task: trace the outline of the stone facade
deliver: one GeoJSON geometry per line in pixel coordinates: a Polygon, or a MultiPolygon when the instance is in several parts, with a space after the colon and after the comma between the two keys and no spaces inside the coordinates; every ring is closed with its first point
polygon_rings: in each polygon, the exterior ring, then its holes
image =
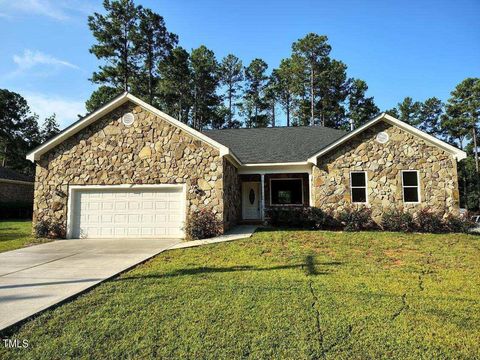
{"type": "Polygon", "coordinates": [[[188,133],[129,101],[66,140],[42,156],[37,163],[36,172],[34,211],[34,223],[43,219],[53,220],[66,226],[67,213],[68,191],[69,185],[108,185],[131,184],[186,184],[187,192],[187,214],[198,209],[205,208],[213,211],[221,222],[224,218],[223,187],[223,162],[218,150],[208,144],[193,137],[188,133]],[[134,112],[135,120],[131,126],[124,126],[120,117],[127,112],[134,112]]]}
{"type": "Polygon", "coordinates": [[[241,185],[239,176],[236,167],[228,160],[224,159],[223,164],[223,178],[224,188],[223,192],[224,206],[224,213],[223,211],[224,218],[225,230],[236,224],[241,218],[242,211],[241,204],[241,185]]]}
{"type": "Polygon", "coordinates": [[[415,212],[424,207],[430,207],[435,210],[454,213],[458,212],[459,206],[458,180],[457,175],[456,160],[452,155],[397,127],[384,122],[380,122],[334,150],[329,154],[319,159],[317,165],[313,167],[313,190],[314,206],[336,213],[351,205],[350,184],[350,171],[366,171],[368,179],[368,206],[372,208],[372,214],[375,220],[379,221],[384,211],[396,207],[415,212]],[[419,170],[421,203],[417,204],[405,204],[403,200],[401,170],[419,170]],[[389,142],[381,144],[375,140],[377,134],[383,131],[389,135],[389,142]]]}

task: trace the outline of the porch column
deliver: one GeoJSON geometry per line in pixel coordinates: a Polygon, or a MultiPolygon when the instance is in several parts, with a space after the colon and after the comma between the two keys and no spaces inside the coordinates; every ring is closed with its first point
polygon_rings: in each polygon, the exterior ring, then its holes
{"type": "Polygon", "coordinates": [[[309,205],[310,207],[313,206],[313,179],[312,172],[309,172],[309,205]]]}
{"type": "Polygon", "coordinates": [[[260,205],[261,203],[261,210],[260,208],[261,214],[261,219],[263,222],[264,218],[264,212],[265,202],[264,185],[264,174],[261,174],[261,200],[260,205]]]}

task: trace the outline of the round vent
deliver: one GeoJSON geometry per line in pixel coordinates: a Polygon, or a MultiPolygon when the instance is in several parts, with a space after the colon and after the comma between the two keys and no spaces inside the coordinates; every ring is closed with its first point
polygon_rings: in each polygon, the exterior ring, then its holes
{"type": "Polygon", "coordinates": [[[127,126],[128,126],[132,125],[135,119],[133,114],[131,113],[127,113],[122,116],[122,123],[127,126]]]}
{"type": "Polygon", "coordinates": [[[381,144],[384,144],[388,142],[389,140],[389,135],[385,132],[379,132],[376,137],[376,141],[381,144]]]}

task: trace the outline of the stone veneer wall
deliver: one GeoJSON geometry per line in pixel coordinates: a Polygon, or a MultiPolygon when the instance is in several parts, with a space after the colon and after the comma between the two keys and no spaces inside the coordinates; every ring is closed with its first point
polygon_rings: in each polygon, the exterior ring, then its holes
{"type": "Polygon", "coordinates": [[[360,134],[328,155],[319,159],[317,166],[313,166],[313,175],[314,187],[313,194],[315,206],[337,213],[351,204],[350,185],[350,171],[360,170],[367,171],[368,181],[368,206],[372,208],[372,213],[375,220],[379,221],[384,211],[393,207],[403,208],[414,213],[424,207],[430,207],[434,210],[457,213],[459,208],[459,199],[456,161],[450,154],[395,126],[381,122],[360,134]],[[421,204],[403,204],[401,170],[419,170],[421,204]],[[382,131],[386,132],[390,139],[386,144],[380,144],[375,139],[376,135],[382,131]]]}
{"type": "Polygon", "coordinates": [[[218,150],[201,141],[150,112],[132,103],[128,102],[95,122],[48,152],[37,162],[34,207],[34,223],[43,219],[49,219],[66,225],[67,217],[68,185],[162,184],[187,184],[187,214],[198,209],[207,208],[215,213],[222,222],[224,208],[222,196],[223,180],[223,164],[218,150]],[[130,126],[125,126],[119,118],[127,112],[134,112],[136,121],[130,126]]]}
{"type": "Polygon", "coordinates": [[[231,162],[224,158],[223,164],[224,190],[223,200],[224,198],[224,219],[225,229],[229,228],[236,224],[241,218],[241,188],[240,179],[236,168],[231,162]]]}

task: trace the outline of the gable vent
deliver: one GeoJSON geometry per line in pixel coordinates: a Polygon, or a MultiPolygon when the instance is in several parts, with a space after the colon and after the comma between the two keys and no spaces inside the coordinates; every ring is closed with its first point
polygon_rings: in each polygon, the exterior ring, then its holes
{"type": "Polygon", "coordinates": [[[127,113],[122,116],[122,123],[127,126],[128,126],[132,125],[135,119],[133,113],[127,113]]]}

